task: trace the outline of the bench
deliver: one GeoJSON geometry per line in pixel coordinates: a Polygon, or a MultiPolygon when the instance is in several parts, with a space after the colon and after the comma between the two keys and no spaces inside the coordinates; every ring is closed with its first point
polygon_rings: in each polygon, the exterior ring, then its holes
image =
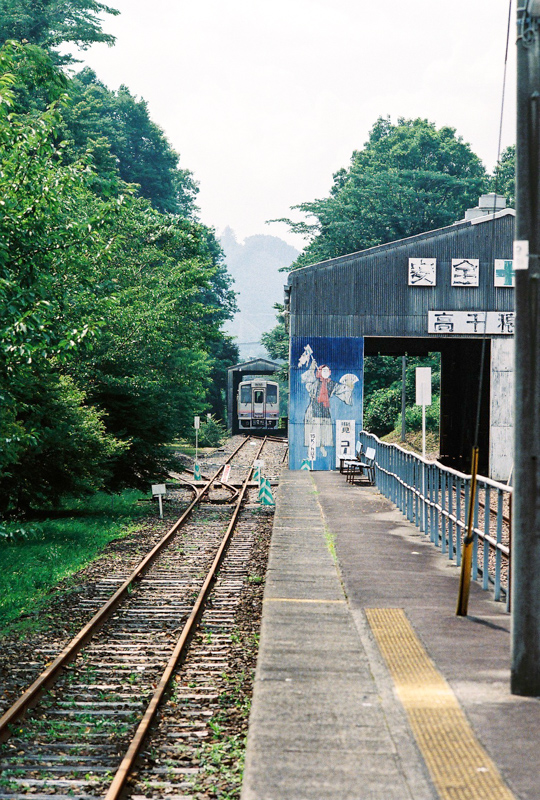
{"type": "Polygon", "coordinates": [[[339,470],[341,474],[347,474],[350,465],[353,465],[357,463],[361,460],[362,452],[362,442],[358,441],[355,449],[356,453],[355,458],[340,458],[340,465],[339,470]]]}
{"type": "Polygon", "coordinates": [[[369,447],[354,460],[348,461],[344,473],[348,482],[354,483],[356,476],[360,477],[365,475],[370,485],[375,485],[375,458],[376,452],[375,448],[369,447]]]}

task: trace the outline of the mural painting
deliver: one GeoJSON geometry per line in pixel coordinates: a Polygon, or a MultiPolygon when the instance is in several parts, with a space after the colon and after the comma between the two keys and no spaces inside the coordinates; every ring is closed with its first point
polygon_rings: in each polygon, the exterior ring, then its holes
{"type": "Polygon", "coordinates": [[[338,451],[343,452],[342,432],[344,420],[348,422],[350,431],[360,431],[362,426],[363,380],[363,338],[293,337],[291,343],[289,429],[290,469],[300,469],[303,462],[308,461],[317,470],[335,469],[338,451]]]}

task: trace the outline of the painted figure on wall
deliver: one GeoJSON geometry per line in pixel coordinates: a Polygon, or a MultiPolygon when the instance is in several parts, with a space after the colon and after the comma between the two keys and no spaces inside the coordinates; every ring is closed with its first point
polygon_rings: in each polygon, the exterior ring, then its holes
{"type": "Polygon", "coordinates": [[[330,398],[335,397],[348,405],[352,405],[352,396],[355,385],[358,381],[358,377],[352,374],[343,375],[337,383],[331,377],[331,368],[326,365],[319,366],[314,358],[311,346],[307,343],[298,363],[299,368],[308,364],[308,369],[301,374],[301,380],[310,397],[310,401],[304,415],[304,444],[307,448],[313,443],[321,452],[323,456],[327,455],[326,447],[332,447],[334,443],[334,427],[330,407],[330,398]]]}

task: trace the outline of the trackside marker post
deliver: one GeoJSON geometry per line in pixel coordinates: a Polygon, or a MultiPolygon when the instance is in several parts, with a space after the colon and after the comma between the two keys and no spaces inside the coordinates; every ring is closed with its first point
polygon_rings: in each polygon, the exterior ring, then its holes
{"type": "Polygon", "coordinates": [[[259,501],[262,505],[274,505],[274,501],[272,493],[270,484],[270,480],[261,476],[261,480],[258,497],[259,501]]]}
{"type": "Polygon", "coordinates": [[[264,466],[264,460],[257,459],[253,463],[254,469],[253,480],[258,483],[260,489],[262,477],[262,469],[264,466]]]}
{"type": "Polygon", "coordinates": [[[223,483],[227,483],[229,480],[230,475],[231,471],[231,466],[230,464],[226,464],[223,470],[221,481],[223,483]]]}
{"type": "Polygon", "coordinates": [[[152,495],[158,497],[159,504],[160,518],[163,519],[163,510],[162,499],[166,492],[166,484],[157,484],[152,486],[152,495]]]}
{"type": "Polygon", "coordinates": [[[195,445],[196,449],[195,456],[194,472],[194,476],[195,480],[201,480],[200,471],[198,460],[198,434],[200,427],[200,417],[195,415],[194,420],[195,438],[196,440],[195,445]]]}

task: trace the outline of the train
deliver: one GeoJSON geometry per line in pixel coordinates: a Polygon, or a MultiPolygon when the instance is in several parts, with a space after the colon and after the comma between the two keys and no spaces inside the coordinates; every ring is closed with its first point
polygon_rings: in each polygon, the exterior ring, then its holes
{"type": "Polygon", "coordinates": [[[255,378],[240,382],[238,389],[237,404],[238,425],[240,430],[270,430],[279,428],[279,386],[277,382],[269,380],[255,378]]]}

